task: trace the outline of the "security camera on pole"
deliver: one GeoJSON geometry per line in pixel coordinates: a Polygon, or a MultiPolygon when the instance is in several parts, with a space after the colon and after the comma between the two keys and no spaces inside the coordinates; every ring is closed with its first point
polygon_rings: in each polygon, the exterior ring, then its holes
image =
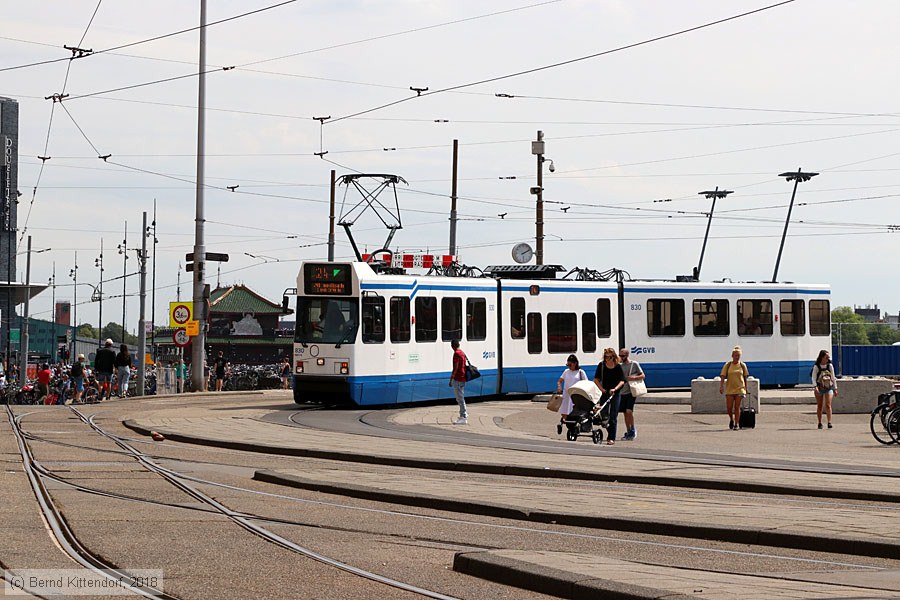
{"type": "Polygon", "coordinates": [[[542,175],[543,163],[546,161],[550,162],[549,171],[554,173],[555,167],[552,160],[544,157],[544,149],[543,132],[539,130],[537,133],[537,139],[532,142],[532,154],[537,156],[537,186],[530,188],[531,193],[536,196],[536,243],[535,256],[537,265],[543,265],[544,254],[543,249],[544,232],[543,207],[543,194],[542,175]]]}

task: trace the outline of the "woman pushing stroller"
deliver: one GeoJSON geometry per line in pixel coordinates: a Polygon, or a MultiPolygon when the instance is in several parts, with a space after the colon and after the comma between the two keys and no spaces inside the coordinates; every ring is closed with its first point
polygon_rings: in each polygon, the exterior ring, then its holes
{"type": "Polygon", "coordinates": [[[560,413],[560,421],[557,425],[557,433],[561,434],[566,419],[573,409],[573,405],[569,388],[579,381],[587,380],[586,373],[579,366],[579,362],[575,354],[570,354],[567,359],[567,368],[560,377],[557,383],[557,394],[562,394],[562,401],[558,412],[560,413]]]}
{"type": "Polygon", "coordinates": [[[620,364],[617,352],[612,348],[606,348],[603,353],[603,360],[597,367],[594,377],[594,382],[604,396],[609,398],[608,445],[613,445],[616,439],[617,427],[617,418],[619,410],[620,392],[625,383],[624,373],[620,364]]]}

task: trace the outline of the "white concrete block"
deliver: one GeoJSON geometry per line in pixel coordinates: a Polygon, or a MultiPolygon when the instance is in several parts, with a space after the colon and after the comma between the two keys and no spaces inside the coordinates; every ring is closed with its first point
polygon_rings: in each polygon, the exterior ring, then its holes
{"type": "Polygon", "coordinates": [[[878,405],[878,395],[893,390],[893,381],[882,378],[840,378],[837,382],[837,394],[832,402],[832,412],[838,414],[868,414],[878,405]]]}
{"type": "MultiPolygon", "coordinates": [[[[725,396],[719,393],[720,377],[709,380],[700,378],[692,380],[691,387],[691,412],[697,414],[727,414],[725,396]]],[[[749,397],[745,397],[743,405],[754,407],[758,414],[760,410],[759,381],[751,376],[747,379],[749,397]]]]}

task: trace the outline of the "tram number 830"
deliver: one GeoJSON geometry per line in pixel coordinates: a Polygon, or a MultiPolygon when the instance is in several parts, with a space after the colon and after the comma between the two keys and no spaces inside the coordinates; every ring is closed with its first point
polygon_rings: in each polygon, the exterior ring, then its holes
{"type": "Polygon", "coordinates": [[[630,306],[630,310],[633,311],[638,311],[642,310],[642,305],[640,304],[631,304],[630,306]]]}

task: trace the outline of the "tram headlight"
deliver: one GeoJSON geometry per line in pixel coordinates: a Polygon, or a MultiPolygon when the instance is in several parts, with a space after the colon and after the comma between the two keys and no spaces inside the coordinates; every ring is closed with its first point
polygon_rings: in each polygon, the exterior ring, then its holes
{"type": "Polygon", "coordinates": [[[349,374],[349,363],[347,362],[342,362],[340,365],[340,373],[343,374],[349,374]]]}
{"type": "Polygon", "coordinates": [[[325,359],[323,358],[318,358],[317,361],[317,365],[320,366],[324,366],[325,364],[325,359]]]}
{"type": "Polygon", "coordinates": [[[295,371],[298,375],[304,373],[304,366],[302,361],[297,361],[296,364],[295,371]]]}

